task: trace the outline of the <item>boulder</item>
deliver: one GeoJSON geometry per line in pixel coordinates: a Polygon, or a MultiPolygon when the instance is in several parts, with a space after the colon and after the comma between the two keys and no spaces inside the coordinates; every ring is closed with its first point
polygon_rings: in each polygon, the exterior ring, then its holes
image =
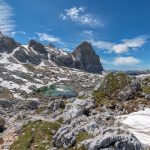
{"type": "Polygon", "coordinates": [[[35,92],[39,89],[35,86],[37,85],[32,85],[28,87],[28,89],[34,91],[35,92]]]}
{"type": "Polygon", "coordinates": [[[60,99],[55,99],[57,100],[51,101],[48,103],[48,110],[49,108],[51,112],[53,112],[61,108],[64,108],[65,106],[64,102],[60,99]]]}
{"type": "Polygon", "coordinates": [[[62,148],[66,149],[73,146],[75,144],[76,140],[76,136],[73,130],[71,131],[66,125],[65,127],[61,127],[54,136],[54,146],[56,146],[58,148],[62,148]]]}
{"type": "Polygon", "coordinates": [[[101,73],[103,70],[102,64],[101,64],[99,56],[95,53],[94,49],[93,49],[91,44],[85,41],[75,48],[75,49],[72,53],[73,56],[75,60],[75,68],[83,70],[90,72],[97,73],[101,73]]]}
{"type": "Polygon", "coordinates": [[[131,134],[122,134],[118,135],[112,134],[106,134],[106,135],[94,138],[95,139],[89,140],[86,144],[86,146],[88,150],[95,150],[104,149],[121,150],[143,150],[141,143],[131,134]]]}
{"type": "Polygon", "coordinates": [[[66,122],[76,118],[82,115],[87,115],[89,114],[91,109],[95,107],[94,100],[90,99],[91,98],[87,99],[79,99],[77,98],[71,103],[66,104],[65,108],[63,112],[64,119],[64,123],[66,120],[66,122]]]}
{"type": "Polygon", "coordinates": [[[31,109],[37,109],[39,104],[38,100],[37,100],[31,99],[33,100],[27,100],[27,107],[31,109]]]}

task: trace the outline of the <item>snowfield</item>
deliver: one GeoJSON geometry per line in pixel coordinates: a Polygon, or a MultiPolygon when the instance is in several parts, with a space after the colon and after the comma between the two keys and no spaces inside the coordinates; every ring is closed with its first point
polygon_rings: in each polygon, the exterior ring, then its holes
{"type": "Polygon", "coordinates": [[[145,108],[147,109],[136,112],[126,115],[120,116],[117,117],[117,122],[121,123],[123,126],[121,127],[129,131],[134,134],[141,143],[145,145],[150,146],[150,108],[145,108]]]}

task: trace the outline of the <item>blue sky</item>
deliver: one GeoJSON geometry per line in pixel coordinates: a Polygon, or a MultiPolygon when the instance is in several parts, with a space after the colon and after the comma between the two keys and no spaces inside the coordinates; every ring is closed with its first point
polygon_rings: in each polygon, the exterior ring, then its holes
{"type": "Polygon", "coordinates": [[[0,0],[0,29],[3,33],[7,35],[12,36],[21,43],[25,44],[31,39],[35,39],[45,44],[48,43],[54,43],[58,47],[60,47],[66,50],[72,50],[81,42],[87,40],[91,42],[96,52],[100,57],[102,62],[105,69],[113,69],[126,70],[135,69],[133,70],[142,69],[150,69],[150,63],[149,59],[150,55],[150,15],[149,11],[150,5],[150,0],[78,0],[0,0]]]}

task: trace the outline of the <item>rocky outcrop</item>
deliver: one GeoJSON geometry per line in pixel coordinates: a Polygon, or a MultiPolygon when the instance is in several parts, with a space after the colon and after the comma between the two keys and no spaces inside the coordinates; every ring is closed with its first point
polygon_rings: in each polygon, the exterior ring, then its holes
{"type": "Polygon", "coordinates": [[[83,70],[90,72],[99,73],[104,70],[103,69],[103,68],[100,62],[100,59],[98,55],[97,56],[91,44],[87,42],[84,42],[82,43],[78,46],[77,46],[72,54],[75,60],[75,68],[83,70]]]}
{"type": "Polygon", "coordinates": [[[23,63],[26,63],[28,59],[28,57],[24,50],[20,49],[16,51],[15,52],[13,56],[19,61],[23,63]]]}
{"type": "Polygon", "coordinates": [[[37,42],[34,40],[30,40],[28,46],[28,47],[33,49],[34,51],[38,53],[38,54],[41,59],[48,59],[48,53],[46,49],[42,44],[37,42]]]}
{"type": "Polygon", "coordinates": [[[0,106],[3,108],[10,108],[12,105],[11,101],[10,101],[6,99],[1,99],[0,102],[0,106]]]}
{"type": "Polygon", "coordinates": [[[8,53],[12,53],[14,49],[18,46],[19,46],[19,42],[18,44],[13,38],[5,36],[1,33],[0,34],[0,51],[1,53],[5,52],[8,53]]]}
{"type": "Polygon", "coordinates": [[[96,138],[91,140],[86,143],[86,146],[88,150],[95,150],[104,149],[108,148],[107,149],[117,150],[121,149],[120,150],[126,149],[125,150],[131,149],[129,150],[143,150],[143,149],[139,141],[131,134],[122,134],[118,135],[112,134],[107,134],[99,138],[97,136],[96,138]]]}

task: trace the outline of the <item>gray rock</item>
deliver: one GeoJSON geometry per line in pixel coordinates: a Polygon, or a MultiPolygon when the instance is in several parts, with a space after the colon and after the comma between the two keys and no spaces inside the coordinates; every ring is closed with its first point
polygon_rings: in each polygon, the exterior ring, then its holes
{"type": "Polygon", "coordinates": [[[27,100],[27,107],[31,109],[37,109],[39,104],[38,100],[27,100]]]}
{"type": "Polygon", "coordinates": [[[0,99],[0,106],[4,108],[8,108],[12,107],[12,102],[11,104],[10,100],[2,99],[0,99]]]}
{"type": "Polygon", "coordinates": [[[107,134],[109,135],[102,136],[98,138],[98,137],[94,139],[93,139],[87,143],[86,144],[87,149],[90,150],[95,150],[104,149],[108,148],[106,149],[121,150],[143,150],[143,148],[140,142],[132,135],[126,134],[117,135],[111,134],[107,134]]]}
{"type": "Polygon", "coordinates": [[[76,118],[84,114],[84,115],[88,115],[90,111],[91,108],[95,107],[94,100],[90,99],[91,98],[82,100],[77,98],[71,103],[66,104],[64,111],[63,110],[64,121],[68,121],[72,119],[76,118]]]}
{"type": "Polygon", "coordinates": [[[54,136],[54,145],[58,148],[63,148],[65,149],[71,147],[75,144],[76,140],[76,136],[74,132],[70,130],[66,125],[65,127],[61,127],[54,136]]]}
{"type": "Polygon", "coordinates": [[[137,95],[138,95],[141,89],[140,86],[140,82],[136,80],[132,80],[131,84],[128,86],[127,86],[122,90],[121,90],[117,96],[117,99],[121,101],[124,101],[129,100],[133,98],[137,95]]]}
{"type": "Polygon", "coordinates": [[[145,99],[150,100],[150,94],[145,94],[145,99]]]}
{"type": "Polygon", "coordinates": [[[42,60],[41,59],[38,55],[36,55],[31,52],[30,52],[28,56],[28,61],[31,63],[35,65],[39,65],[40,64],[42,60]]]}
{"type": "Polygon", "coordinates": [[[48,110],[49,108],[51,112],[53,112],[59,109],[60,108],[64,108],[65,106],[64,102],[60,99],[55,99],[57,100],[51,101],[48,103],[48,110]]]}
{"type": "Polygon", "coordinates": [[[0,39],[0,52],[3,53],[4,52],[9,53],[13,52],[14,49],[18,46],[19,46],[19,42],[18,44],[13,38],[5,36],[1,34],[0,39]]]}
{"type": "Polygon", "coordinates": [[[33,91],[37,91],[39,89],[35,86],[37,85],[32,85],[28,87],[28,89],[33,91]]]}
{"type": "Polygon", "coordinates": [[[43,59],[48,59],[48,53],[46,49],[42,44],[37,42],[34,40],[30,40],[28,46],[29,44],[29,48],[31,48],[36,51],[39,55],[40,58],[43,59]]]}
{"type": "Polygon", "coordinates": [[[91,44],[85,41],[86,42],[81,43],[80,45],[76,47],[72,54],[75,60],[75,68],[83,70],[90,72],[97,73],[101,73],[103,70],[102,64],[100,63],[100,59],[98,55],[97,56],[91,44]]]}
{"type": "Polygon", "coordinates": [[[20,49],[16,51],[15,52],[13,56],[19,61],[23,63],[27,62],[28,58],[28,57],[24,50],[20,49]]]}

